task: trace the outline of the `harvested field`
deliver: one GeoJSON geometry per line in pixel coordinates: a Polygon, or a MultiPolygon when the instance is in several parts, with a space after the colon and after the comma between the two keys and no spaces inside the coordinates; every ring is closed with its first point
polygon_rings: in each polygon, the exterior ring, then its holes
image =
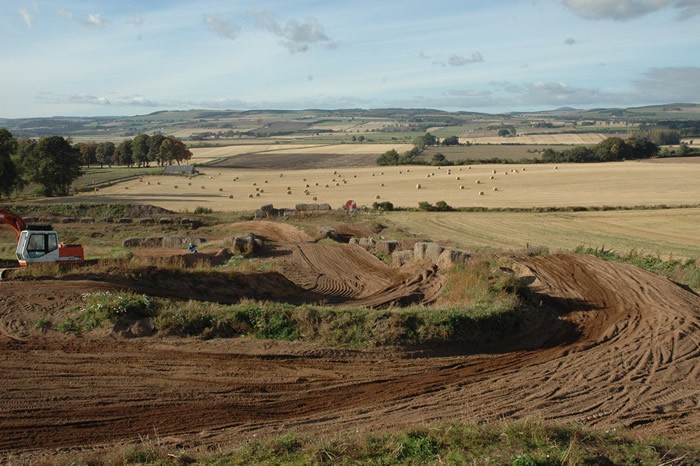
{"type": "MultiPolygon", "coordinates": [[[[700,329],[700,298],[669,281],[630,266],[606,262],[590,256],[556,255],[517,259],[520,274],[541,297],[541,306],[554,308],[559,316],[556,322],[533,322],[514,340],[494,342],[483,348],[452,348],[446,353],[417,353],[397,349],[362,351],[323,349],[309,344],[276,342],[245,338],[203,341],[175,337],[124,339],[115,334],[94,334],[84,338],[43,333],[31,327],[28,316],[60,312],[62,306],[79,303],[81,293],[124,286],[105,277],[79,281],[0,282],[0,370],[8,376],[0,387],[0,430],[0,454],[4,461],[22,462],[70,448],[103,450],[111,445],[151,438],[170,447],[226,449],[252,437],[291,430],[321,436],[347,432],[392,430],[439,420],[481,421],[530,418],[573,423],[600,429],[627,429],[637,434],[672,437],[698,446],[700,439],[700,387],[697,382],[700,329]]],[[[416,289],[385,286],[390,283],[408,283],[396,272],[377,263],[362,271],[370,263],[357,248],[296,243],[278,246],[290,250],[282,275],[307,270],[352,284],[350,277],[372,285],[372,289],[353,286],[343,291],[324,285],[316,289],[340,298],[413,293],[416,289]]],[[[183,286],[180,282],[169,285],[163,280],[151,283],[149,292],[165,296],[183,286]]],[[[211,292],[227,289],[223,283],[210,282],[211,292]]],[[[256,294],[253,274],[246,292],[256,294]]],[[[191,286],[206,287],[206,281],[191,286]]]]}
{"type": "Polygon", "coordinates": [[[536,145],[595,145],[613,134],[591,133],[550,133],[548,134],[537,134],[527,135],[529,134],[518,135],[514,137],[460,137],[460,143],[483,144],[513,144],[536,145]]]}
{"type": "Polygon", "coordinates": [[[441,167],[419,166],[337,168],[290,170],[285,157],[277,157],[278,164],[264,169],[202,168],[203,175],[191,178],[157,176],[124,182],[102,189],[97,193],[83,193],[71,199],[83,202],[118,202],[151,204],[174,211],[191,210],[198,205],[222,211],[253,210],[264,204],[272,203],[277,207],[292,207],[297,203],[319,202],[338,208],[350,199],[367,206],[378,200],[392,202],[395,206],[416,208],[421,200],[433,203],[442,200],[454,207],[491,207],[495,208],[532,207],[671,205],[694,203],[700,198],[700,164],[627,162],[601,164],[475,165],[471,167],[441,167]]]}
{"type": "MultiPolygon", "coordinates": [[[[293,156],[314,155],[369,155],[373,156],[372,162],[383,153],[394,148],[398,151],[406,151],[413,147],[409,144],[374,144],[368,143],[366,144],[240,144],[223,146],[199,148],[192,148],[192,161],[196,163],[204,163],[224,157],[247,155],[251,156],[262,155],[289,155],[293,156]]],[[[281,164],[285,163],[283,158],[279,156],[281,164]]],[[[342,162],[335,166],[343,166],[342,162]]],[[[357,164],[349,164],[353,166],[357,164]]]]}
{"type": "Polygon", "coordinates": [[[422,213],[417,221],[417,214],[408,212],[394,212],[386,216],[391,222],[434,240],[447,242],[469,249],[492,248],[510,250],[521,250],[527,247],[546,247],[553,251],[560,250],[572,250],[579,246],[602,248],[624,253],[634,250],[641,253],[678,258],[700,258],[700,243],[697,238],[700,227],[700,208],[686,209],[610,211],[596,212],[560,212],[538,213],[498,212],[422,213]]]}

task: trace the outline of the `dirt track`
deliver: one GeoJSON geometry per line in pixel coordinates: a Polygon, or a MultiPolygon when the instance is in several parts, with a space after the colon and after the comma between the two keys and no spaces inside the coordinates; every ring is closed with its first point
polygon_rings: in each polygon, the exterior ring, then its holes
{"type": "MultiPolygon", "coordinates": [[[[520,259],[524,275],[542,296],[543,305],[556,307],[562,313],[561,324],[536,327],[519,342],[510,341],[479,355],[470,348],[455,348],[451,355],[419,354],[388,350],[360,352],[316,348],[304,343],[281,343],[242,338],[204,342],[171,338],[126,340],[107,335],[90,339],[32,336],[17,339],[18,329],[11,327],[19,302],[24,312],[59,301],[78,302],[80,292],[114,286],[103,282],[0,282],[3,327],[0,331],[0,367],[5,381],[0,386],[0,451],[13,454],[39,448],[91,447],[158,436],[165,445],[234,445],[240,438],[292,429],[329,435],[344,431],[390,429],[442,419],[477,421],[533,417],[603,428],[624,428],[700,444],[700,298],[664,279],[629,266],[606,262],[589,256],[556,255],[520,259]]],[[[333,289],[332,257],[302,245],[290,257],[303,256],[309,270],[322,270],[330,278],[322,292],[362,299],[376,299],[399,290],[389,275],[376,290],[360,287],[333,289]]],[[[375,263],[370,273],[381,277],[384,269],[375,263]]],[[[288,278],[308,289],[301,275],[288,278]]]]}

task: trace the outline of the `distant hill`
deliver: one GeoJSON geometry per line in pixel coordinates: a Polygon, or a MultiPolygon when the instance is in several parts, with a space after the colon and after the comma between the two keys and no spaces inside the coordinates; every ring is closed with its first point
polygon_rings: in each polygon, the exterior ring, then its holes
{"type": "Polygon", "coordinates": [[[145,115],[102,117],[0,118],[0,127],[6,128],[17,137],[36,137],[50,135],[58,135],[78,139],[113,140],[131,137],[141,133],[155,133],[172,134],[184,140],[197,135],[212,133],[224,133],[247,137],[304,136],[335,133],[349,133],[365,134],[372,132],[413,134],[440,127],[447,133],[453,126],[456,133],[483,127],[493,128],[502,125],[526,128],[533,121],[553,120],[570,121],[601,121],[608,122],[623,121],[633,124],[646,124],[659,121],[700,121],[700,104],[674,103],[640,107],[579,109],[563,107],[548,111],[490,114],[464,111],[450,112],[433,109],[413,109],[391,108],[367,109],[250,110],[246,111],[197,109],[181,111],[158,111],[145,115]]]}

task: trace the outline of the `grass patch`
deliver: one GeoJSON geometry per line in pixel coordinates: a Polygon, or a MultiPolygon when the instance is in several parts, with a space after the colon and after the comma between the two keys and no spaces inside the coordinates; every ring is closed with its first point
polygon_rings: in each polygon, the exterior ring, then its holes
{"type": "Polygon", "coordinates": [[[453,422],[436,424],[401,431],[369,434],[340,434],[330,437],[311,436],[288,432],[266,439],[249,441],[231,449],[220,449],[214,454],[200,450],[172,452],[158,442],[150,441],[133,446],[121,447],[106,453],[65,453],[53,460],[61,464],[108,464],[115,462],[126,464],[183,464],[192,463],[210,465],[237,464],[263,465],[272,464],[307,464],[332,465],[369,464],[377,465],[400,464],[414,465],[461,464],[491,464],[520,466],[569,464],[576,465],[621,464],[653,465],[658,464],[691,465],[700,464],[700,449],[656,439],[632,439],[614,433],[589,430],[578,426],[549,424],[539,421],[517,421],[477,425],[453,422]]]}
{"type": "Polygon", "coordinates": [[[575,249],[575,253],[593,255],[605,260],[633,265],[656,274],[670,279],[676,282],[687,286],[696,291],[700,291],[700,262],[696,259],[691,259],[681,260],[670,258],[666,260],[654,255],[640,253],[634,249],[625,254],[620,254],[613,250],[603,247],[595,248],[580,246],[575,249]]]}

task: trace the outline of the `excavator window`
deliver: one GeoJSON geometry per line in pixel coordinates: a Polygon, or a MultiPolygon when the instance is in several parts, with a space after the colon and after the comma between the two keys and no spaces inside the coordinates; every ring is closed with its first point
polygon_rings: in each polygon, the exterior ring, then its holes
{"type": "Polygon", "coordinates": [[[57,235],[54,233],[32,233],[29,237],[27,248],[27,252],[30,258],[38,258],[58,248],[57,235]]]}

